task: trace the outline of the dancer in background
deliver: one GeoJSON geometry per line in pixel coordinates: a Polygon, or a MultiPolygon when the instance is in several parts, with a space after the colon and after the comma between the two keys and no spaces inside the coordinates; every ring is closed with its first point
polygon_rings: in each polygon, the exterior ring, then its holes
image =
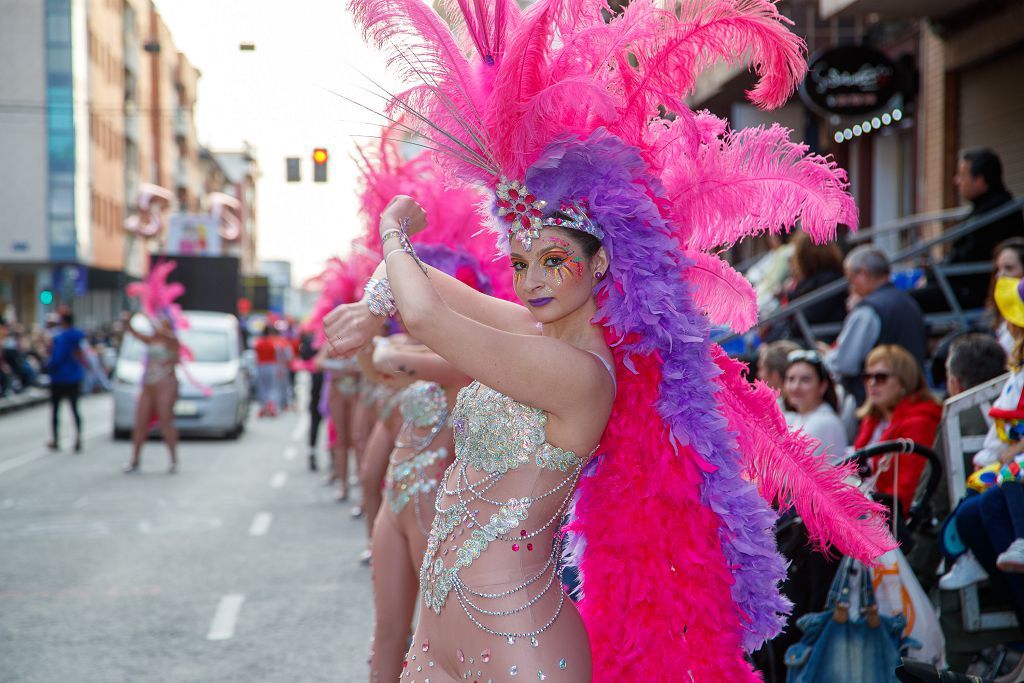
{"type": "Polygon", "coordinates": [[[828,160],[808,154],[779,127],[731,132],[723,120],[689,111],[684,102],[703,66],[752,56],[762,81],[751,91],[756,104],[774,107],[788,100],[806,68],[801,41],[788,32],[773,2],[744,0],[664,6],[642,0],[612,10],[600,3],[541,0],[524,10],[510,0],[469,0],[450,13],[462,43],[439,17],[417,0],[355,0],[349,5],[368,36],[386,47],[412,87],[389,102],[388,113],[415,111],[411,124],[452,178],[490,190],[489,203],[522,306],[489,298],[421,263],[409,237],[444,224],[443,216],[399,195],[382,214],[379,228],[384,255],[364,303],[344,305],[326,318],[328,339],[337,354],[352,353],[365,344],[381,318],[398,311],[409,334],[474,379],[454,408],[457,457],[439,486],[435,518],[419,575],[423,604],[402,680],[549,678],[565,681],[758,680],[744,654],[778,632],[787,604],[777,590],[786,565],[775,549],[771,500],[793,501],[815,539],[869,562],[893,546],[879,509],[842,480],[849,472],[813,455],[815,442],[789,435],[771,390],[747,384],[738,364],[709,341],[709,321],[744,331],[756,322],[756,299],[748,283],[712,252],[763,229],[781,230],[798,220],[815,239],[833,238],[837,223],[857,222],[843,174],[828,160]],[[567,602],[558,583],[559,525],[579,483],[574,532],[585,594],[578,607],[567,602]],[[595,468],[581,479],[582,468],[599,453],[595,468]]]}
{"type": "Polygon", "coordinates": [[[142,447],[155,420],[163,436],[170,458],[168,473],[173,474],[178,471],[178,434],[174,422],[174,405],[177,399],[179,386],[176,371],[177,364],[191,355],[183,348],[176,331],[187,326],[187,321],[174,301],[185,291],[180,283],[167,283],[167,277],[177,265],[172,261],[165,261],[153,266],[145,281],[128,285],[127,294],[139,299],[144,313],[149,320],[152,331],[143,332],[133,327],[131,315],[125,316],[124,330],[138,339],[146,346],[144,371],[138,397],[132,436],[132,454],[130,462],[123,467],[125,474],[139,471],[142,447]]]}
{"type": "Polygon", "coordinates": [[[142,447],[149,434],[154,415],[171,458],[168,473],[173,474],[177,472],[178,466],[177,451],[178,433],[174,423],[174,405],[178,398],[179,386],[175,371],[180,358],[180,342],[175,332],[172,320],[166,316],[162,316],[155,321],[151,320],[153,333],[142,333],[134,327],[130,317],[124,319],[125,331],[140,340],[146,347],[141,391],[138,397],[132,435],[132,459],[124,468],[125,474],[139,470],[142,447]]]}

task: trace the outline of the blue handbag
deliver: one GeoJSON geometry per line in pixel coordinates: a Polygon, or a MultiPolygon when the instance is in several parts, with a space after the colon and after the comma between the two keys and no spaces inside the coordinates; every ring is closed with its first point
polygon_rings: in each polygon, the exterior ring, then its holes
{"type": "Polygon", "coordinates": [[[888,616],[879,613],[869,572],[848,556],[841,563],[831,587],[825,611],[801,616],[796,623],[804,634],[801,641],[787,648],[784,660],[787,667],[787,683],[898,683],[895,671],[900,663],[901,652],[913,645],[915,641],[902,637],[906,622],[904,615],[888,616]],[[859,614],[850,614],[850,578],[855,565],[861,573],[859,614]]]}

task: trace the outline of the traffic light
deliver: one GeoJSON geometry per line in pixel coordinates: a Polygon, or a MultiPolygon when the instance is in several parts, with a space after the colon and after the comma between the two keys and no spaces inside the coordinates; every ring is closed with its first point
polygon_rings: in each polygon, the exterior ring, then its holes
{"type": "Polygon", "coordinates": [[[300,159],[297,157],[286,157],[286,182],[298,182],[301,180],[300,169],[300,159]]]}
{"type": "Polygon", "coordinates": [[[321,183],[327,182],[327,164],[329,156],[326,148],[316,148],[313,150],[314,178],[314,182],[321,183]]]}
{"type": "Polygon", "coordinates": [[[54,300],[54,295],[52,290],[48,289],[44,289],[40,291],[39,296],[40,303],[47,306],[52,304],[54,300]]]}

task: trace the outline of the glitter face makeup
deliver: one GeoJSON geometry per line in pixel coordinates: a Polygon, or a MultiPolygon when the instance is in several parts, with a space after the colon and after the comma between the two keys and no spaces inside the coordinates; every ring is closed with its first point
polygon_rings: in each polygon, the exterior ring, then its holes
{"type": "Polygon", "coordinates": [[[554,229],[543,229],[539,235],[531,240],[531,250],[526,250],[524,245],[513,239],[513,252],[510,257],[515,290],[520,299],[542,323],[553,322],[579,308],[592,296],[594,282],[588,276],[588,259],[584,256],[580,247],[569,237],[554,229]]]}

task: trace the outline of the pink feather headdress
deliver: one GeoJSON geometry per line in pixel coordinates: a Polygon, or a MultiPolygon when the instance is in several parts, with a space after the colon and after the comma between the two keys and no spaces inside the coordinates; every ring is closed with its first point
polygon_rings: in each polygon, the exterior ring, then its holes
{"type": "Polygon", "coordinates": [[[435,157],[417,148],[415,136],[408,139],[407,130],[398,123],[384,128],[378,145],[360,148],[357,160],[360,166],[360,203],[367,230],[353,243],[354,254],[371,256],[369,270],[379,262],[381,254],[377,227],[383,210],[395,195],[404,194],[413,197],[433,219],[428,229],[412,238],[416,245],[446,245],[463,250],[479,263],[480,274],[490,281],[493,295],[508,300],[516,300],[509,277],[507,260],[499,256],[488,230],[485,212],[480,208],[486,200],[486,195],[469,185],[454,186],[444,181],[443,172],[435,157]],[[405,140],[414,151],[407,156],[402,150],[405,140]]]}
{"type": "Polygon", "coordinates": [[[168,275],[176,268],[176,262],[171,260],[164,260],[152,265],[148,274],[143,281],[129,284],[125,291],[128,296],[139,299],[143,312],[149,317],[154,319],[162,317],[168,318],[176,329],[185,329],[188,325],[187,319],[183,316],[180,306],[174,302],[186,292],[184,286],[180,283],[167,283],[168,275]]]}
{"type": "Polygon", "coordinates": [[[869,562],[893,546],[880,509],[841,481],[847,473],[812,457],[815,444],[780,429],[777,408],[743,380],[740,366],[709,342],[709,321],[743,331],[757,322],[752,288],[716,253],[749,235],[787,230],[798,221],[816,241],[833,239],[838,224],[856,227],[857,211],[847,191],[846,174],[830,159],[811,153],[779,126],[732,131],[724,120],[684,105],[702,70],[717,62],[749,62],[760,77],[749,98],[764,109],[781,105],[791,95],[805,70],[803,42],[789,31],[772,0],[641,0],[610,6],[599,0],[540,0],[524,11],[512,0],[451,0],[446,8],[456,33],[422,0],[350,0],[349,7],[369,38],[388,50],[390,63],[411,86],[395,97],[385,92],[383,113],[396,128],[419,136],[449,178],[485,189],[491,196],[492,227],[505,247],[511,231],[522,239],[555,218],[559,208],[568,207],[600,237],[612,264],[598,291],[599,317],[616,357],[620,386],[594,473],[581,480],[572,524],[586,594],[579,605],[592,645],[595,681],[663,680],[670,670],[689,680],[759,680],[743,656],[777,633],[789,604],[778,592],[786,562],[775,552],[773,500],[794,504],[815,540],[869,562]]]}

